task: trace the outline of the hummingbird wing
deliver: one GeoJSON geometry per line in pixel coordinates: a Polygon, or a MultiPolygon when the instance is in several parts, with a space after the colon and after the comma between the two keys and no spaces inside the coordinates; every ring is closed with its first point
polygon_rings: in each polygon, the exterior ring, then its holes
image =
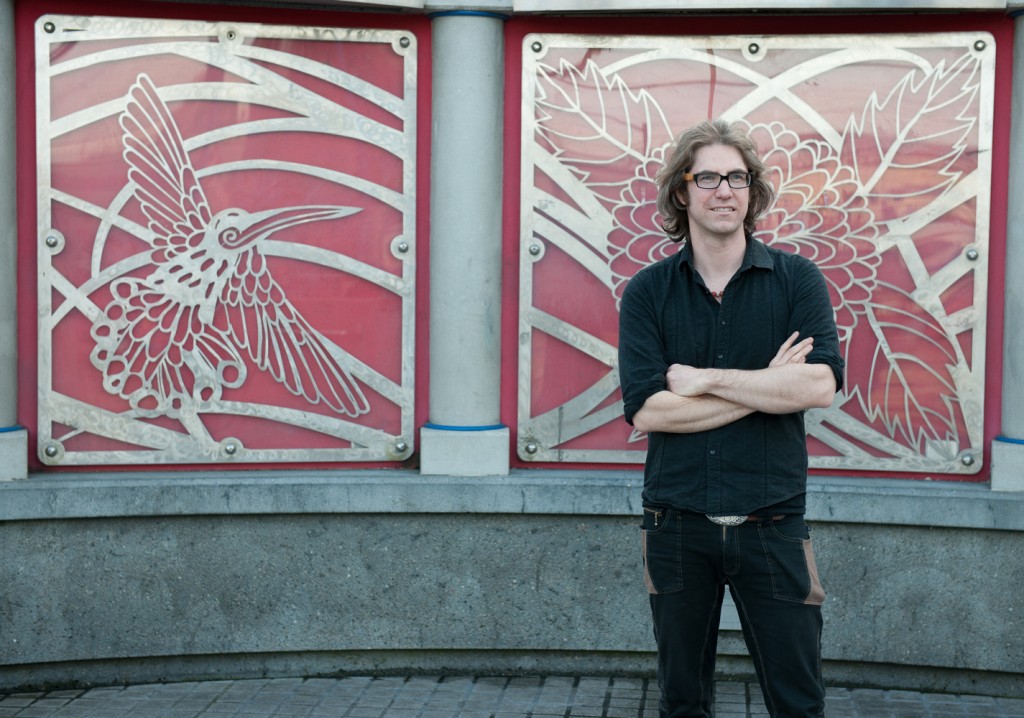
{"type": "Polygon", "coordinates": [[[192,401],[211,401],[219,399],[223,387],[237,387],[244,381],[246,369],[243,360],[229,338],[199,317],[200,305],[179,302],[147,278],[128,277],[114,281],[111,286],[113,298],[90,331],[96,344],[90,356],[91,363],[103,373],[105,390],[123,398],[143,416],[177,416],[185,403],[192,401]]]}
{"type": "Polygon", "coordinates": [[[154,236],[154,262],[168,262],[181,252],[198,245],[212,218],[208,202],[199,183],[176,122],[148,76],[140,73],[129,91],[126,106],[119,119],[123,134],[123,156],[128,166],[128,179],[134,186],[134,192],[148,221],[148,227],[154,236]]]}
{"type": "Polygon", "coordinates": [[[356,417],[369,411],[369,404],[357,382],[348,370],[340,365],[325,345],[319,334],[288,300],[280,286],[272,276],[264,256],[254,247],[240,255],[236,271],[225,286],[218,309],[223,315],[237,344],[247,349],[252,360],[295,394],[315,404],[322,402],[338,413],[356,417]]]}

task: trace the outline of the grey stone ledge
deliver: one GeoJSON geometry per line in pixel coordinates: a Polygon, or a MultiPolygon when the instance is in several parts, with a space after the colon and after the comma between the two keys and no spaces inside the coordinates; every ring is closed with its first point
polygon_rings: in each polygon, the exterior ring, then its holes
{"type": "MultiPolygon", "coordinates": [[[[518,470],[505,477],[423,476],[414,471],[371,471],[268,471],[204,473],[200,476],[175,472],[35,475],[24,481],[0,482],[0,521],[55,520],[80,518],[257,514],[440,513],[618,516],[640,515],[641,471],[518,470]]],[[[988,484],[812,476],[808,487],[808,517],[811,521],[1024,531],[1024,492],[993,492],[988,484]]]]}

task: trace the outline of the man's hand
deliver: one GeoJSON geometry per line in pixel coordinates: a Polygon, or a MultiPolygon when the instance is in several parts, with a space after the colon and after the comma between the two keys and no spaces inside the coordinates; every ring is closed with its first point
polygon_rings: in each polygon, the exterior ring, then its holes
{"type": "Polygon", "coordinates": [[[769,367],[781,366],[787,364],[801,364],[805,362],[806,356],[812,351],[814,338],[810,336],[793,345],[799,333],[795,331],[781,346],[775,357],[769,362],[769,367]]]}
{"type": "MultiPolygon", "coordinates": [[[[688,365],[672,364],[666,374],[666,378],[669,391],[680,396],[687,396],[692,397],[707,393],[710,387],[709,380],[709,370],[701,369],[688,365]]],[[[808,337],[796,343],[799,332],[794,332],[780,347],[777,353],[767,366],[772,367],[782,366],[788,364],[803,364],[813,347],[813,336],[808,337]]]]}
{"type": "Polygon", "coordinates": [[[680,396],[697,396],[706,393],[705,384],[701,381],[704,377],[704,370],[688,365],[672,364],[666,374],[666,378],[669,391],[680,396]]]}

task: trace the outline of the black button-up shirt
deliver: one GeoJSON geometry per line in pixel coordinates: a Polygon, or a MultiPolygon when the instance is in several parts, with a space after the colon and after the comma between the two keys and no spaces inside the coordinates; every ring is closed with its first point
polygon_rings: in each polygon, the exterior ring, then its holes
{"type": "MultiPolygon", "coordinates": [[[[773,249],[749,236],[742,266],[729,283],[720,304],[710,294],[693,265],[692,249],[688,243],[676,254],[639,271],[627,285],[620,307],[619,366],[625,418],[628,423],[649,397],[667,388],[666,373],[670,364],[750,370],[765,369],[787,337],[797,330],[801,339],[813,334],[815,343],[806,363],[826,363],[835,374],[837,389],[842,388],[844,363],[839,353],[838,338],[828,289],[820,270],[806,258],[773,249]]],[[[650,432],[643,495],[643,503],[711,514],[751,514],[772,506],[801,511],[806,488],[807,454],[803,412],[781,415],[756,412],[717,429],[694,433],[650,432]]]]}

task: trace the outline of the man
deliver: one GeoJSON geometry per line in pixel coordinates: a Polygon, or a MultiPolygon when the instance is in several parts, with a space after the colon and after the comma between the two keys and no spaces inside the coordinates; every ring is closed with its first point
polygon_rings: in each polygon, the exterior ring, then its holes
{"type": "Polygon", "coordinates": [[[751,237],[755,222],[775,198],[754,143],[739,127],[715,120],[702,123],[679,136],[672,155],[657,178],[659,211],[670,239],[684,242],[679,252],[638,272],[624,292],[620,313],[619,366],[626,420],[649,435],[644,487],[643,556],[658,652],[662,718],[709,717],[714,710],[714,672],[719,620],[725,585],[730,588],[770,715],[788,718],[823,716],[824,694],[820,662],[821,605],[824,599],[804,518],[807,464],[803,411],[829,405],[842,385],[843,362],[827,286],[818,268],[806,258],[772,249],[751,237]]]}

